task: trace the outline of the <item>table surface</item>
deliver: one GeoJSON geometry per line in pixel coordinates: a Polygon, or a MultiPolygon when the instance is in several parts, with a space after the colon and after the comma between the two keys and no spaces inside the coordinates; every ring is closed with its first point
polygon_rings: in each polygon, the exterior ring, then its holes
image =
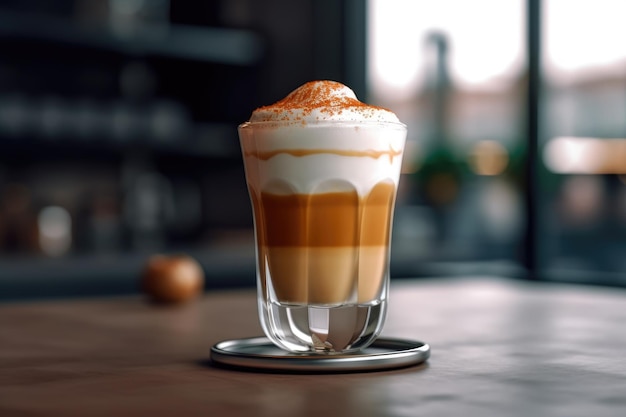
{"type": "Polygon", "coordinates": [[[366,373],[316,374],[259,373],[213,367],[208,360],[210,346],[222,340],[260,335],[255,296],[252,290],[212,292],[189,304],[177,307],[156,306],[139,297],[21,303],[0,305],[0,416],[284,416],[413,416],[417,415],[609,416],[626,415],[626,290],[555,284],[530,283],[503,279],[470,278],[396,281],[392,285],[389,314],[383,335],[423,340],[432,346],[431,359],[425,364],[402,369],[366,373]]]}

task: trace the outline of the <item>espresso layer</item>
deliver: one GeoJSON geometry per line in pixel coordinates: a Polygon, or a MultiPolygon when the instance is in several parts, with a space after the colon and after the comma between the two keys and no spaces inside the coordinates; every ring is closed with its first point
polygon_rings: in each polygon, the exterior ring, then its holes
{"type": "Polygon", "coordinates": [[[359,197],[356,191],[309,194],[293,194],[281,195],[263,192],[259,196],[252,191],[257,230],[257,237],[259,245],[270,246],[330,247],[339,246],[377,246],[389,244],[390,218],[392,214],[395,191],[395,184],[379,183],[363,198],[359,197]]]}
{"type": "Polygon", "coordinates": [[[386,268],[395,190],[394,183],[382,182],[373,187],[369,194],[361,198],[354,189],[353,191],[307,194],[279,194],[251,192],[254,209],[259,251],[259,266],[263,288],[267,288],[263,280],[270,279],[278,301],[292,303],[338,304],[357,299],[360,304],[375,300],[379,296],[386,268]]]}

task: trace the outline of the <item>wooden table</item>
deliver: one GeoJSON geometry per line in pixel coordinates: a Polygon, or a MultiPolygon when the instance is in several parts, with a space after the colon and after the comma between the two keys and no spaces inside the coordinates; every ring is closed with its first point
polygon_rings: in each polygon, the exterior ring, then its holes
{"type": "Polygon", "coordinates": [[[280,416],[484,416],[626,416],[626,290],[527,283],[499,279],[471,278],[458,280],[414,280],[394,282],[385,335],[423,340],[432,346],[432,355],[427,364],[398,370],[356,374],[310,375],[247,372],[216,368],[207,363],[210,345],[222,340],[260,335],[254,293],[248,290],[213,292],[197,301],[177,308],[157,307],[138,297],[72,301],[57,301],[0,305],[0,416],[280,416]]]}

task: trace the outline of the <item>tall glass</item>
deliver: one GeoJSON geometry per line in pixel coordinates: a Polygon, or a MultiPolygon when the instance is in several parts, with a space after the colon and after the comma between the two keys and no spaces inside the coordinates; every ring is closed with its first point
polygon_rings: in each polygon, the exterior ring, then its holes
{"type": "Polygon", "coordinates": [[[291,352],[326,353],[341,353],[359,350],[371,344],[382,330],[387,306],[391,228],[402,157],[407,132],[404,124],[387,122],[323,121],[307,124],[292,122],[250,122],[240,125],[238,129],[243,156],[247,183],[253,209],[256,244],[258,301],[260,320],[267,337],[280,347],[291,352]]]}

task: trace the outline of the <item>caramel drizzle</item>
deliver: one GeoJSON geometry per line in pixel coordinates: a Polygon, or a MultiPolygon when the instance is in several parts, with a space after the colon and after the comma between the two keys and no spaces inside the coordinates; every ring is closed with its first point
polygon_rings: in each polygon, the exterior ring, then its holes
{"type": "Polygon", "coordinates": [[[287,154],[296,157],[301,157],[319,154],[332,154],[340,156],[355,157],[371,157],[369,158],[377,159],[385,155],[389,156],[390,163],[393,163],[393,158],[402,155],[402,151],[396,151],[390,145],[389,150],[373,150],[371,149],[362,151],[350,150],[322,149],[287,149],[267,151],[247,151],[243,154],[247,157],[255,157],[261,160],[268,160],[280,154],[287,154]]]}

